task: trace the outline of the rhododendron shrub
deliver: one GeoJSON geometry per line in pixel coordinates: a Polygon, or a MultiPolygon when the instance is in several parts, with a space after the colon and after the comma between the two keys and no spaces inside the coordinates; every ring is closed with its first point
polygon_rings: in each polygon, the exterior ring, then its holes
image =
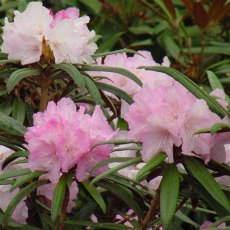
{"type": "Polygon", "coordinates": [[[58,11],[47,8],[40,2],[30,2],[23,11],[14,11],[13,18],[6,18],[2,31],[2,39],[0,61],[0,189],[0,229],[115,229],[119,230],[130,229],[204,229],[229,225],[230,201],[230,137],[229,98],[223,86],[214,73],[208,71],[211,88],[208,84],[202,88],[177,70],[171,68],[169,59],[164,57],[160,64],[155,61],[150,51],[144,50],[137,51],[126,49],[101,53],[97,51],[96,41],[98,37],[91,27],[89,17],[82,14],[79,9],[72,7],[58,11]]]}

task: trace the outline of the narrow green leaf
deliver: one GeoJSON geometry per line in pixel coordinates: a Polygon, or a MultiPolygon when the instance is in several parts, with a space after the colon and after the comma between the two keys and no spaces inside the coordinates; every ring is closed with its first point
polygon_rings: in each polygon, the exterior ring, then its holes
{"type": "Polygon", "coordinates": [[[7,132],[7,133],[19,136],[24,136],[24,135],[26,131],[26,127],[21,124],[16,120],[0,112],[0,129],[1,129],[7,132]]]}
{"type": "Polygon", "coordinates": [[[24,122],[25,116],[25,104],[19,97],[15,97],[13,102],[13,106],[12,117],[13,118],[19,122],[21,124],[25,123],[24,122]]]}
{"type": "Polygon", "coordinates": [[[221,189],[220,185],[219,185],[208,170],[201,162],[196,159],[192,157],[185,157],[184,159],[184,163],[188,172],[192,174],[200,183],[213,198],[221,205],[225,208],[230,211],[230,206],[229,202],[224,193],[221,189]]]}
{"type": "Polygon", "coordinates": [[[11,92],[18,82],[27,77],[38,75],[40,74],[40,70],[36,69],[26,68],[22,68],[24,69],[19,69],[13,72],[10,76],[7,82],[7,88],[8,92],[11,92]]]}
{"type": "Polygon", "coordinates": [[[82,91],[86,90],[85,89],[85,82],[84,78],[79,71],[74,65],[66,63],[63,63],[59,64],[55,64],[52,66],[56,69],[62,69],[64,71],[70,76],[80,89],[82,91]]]}
{"type": "Polygon", "coordinates": [[[132,98],[124,91],[118,88],[111,85],[100,82],[96,82],[96,87],[97,85],[98,89],[107,91],[108,92],[112,93],[117,96],[125,100],[128,104],[132,104],[134,102],[132,98]]]}
{"type": "Polygon", "coordinates": [[[199,225],[195,222],[182,212],[183,211],[178,210],[175,215],[177,217],[183,221],[184,222],[189,224],[193,226],[197,229],[199,228],[199,225]]]}
{"type": "Polygon", "coordinates": [[[165,160],[166,156],[166,154],[162,152],[160,153],[155,156],[144,165],[139,171],[136,176],[136,180],[139,182],[145,179],[148,174],[157,166],[163,161],[165,160]]]}
{"type": "Polygon", "coordinates": [[[40,181],[36,181],[28,185],[18,192],[13,199],[12,199],[7,208],[4,215],[3,222],[7,224],[16,207],[20,202],[26,196],[34,190],[40,186],[41,186],[47,183],[47,180],[38,180],[40,181]]]}
{"type": "Polygon", "coordinates": [[[121,224],[109,223],[96,223],[88,221],[76,220],[78,221],[66,221],[65,224],[70,225],[83,226],[87,227],[87,226],[92,228],[95,229],[99,229],[120,230],[126,230],[130,229],[126,226],[121,224]]]}
{"type": "Polygon", "coordinates": [[[138,52],[134,50],[130,49],[127,49],[125,48],[123,49],[112,51],[100,53],[97,53],[91,56],[95,57],[94,58],[107,56],[109,55],[121,53],[125,53],[138,54],[138,52]]]}
{"type": "Polygon", "coordinates": [[[143,68],[147,70],[151,70],[168,74],[170,76],[180,83],[192,93],[197,97],[206,101],[209,107],[212,111],[216,113],[222,117],[229,115],[229,112],[222,107],[217,101],[210,96],[208,95],[204,92],[202,90],[199,86],[190,79],[178,71],[172,68],[168,67],[163,67],[157,66],[153,67],[149,66],[142,66],[138,68],[143,68]]]}
{"type": "Polygon", "coordinates": [[[27,158],[28,156],[28,151],[18,151],[14,153],[7,157],[4,161],[2,165],[2,169],[3,169],[10,163],[16,159],[20,157],[22,157],[27,158]]]}
{"type": "Polygon", "coordinates": [[[12,171],[7,172],[6,170],[6,172],[2,172],[0,175],[0,180],[6,179],[19,176],[25,175],[30,173],[32,172],[28,169],[20,169],[12,171]]]}
{"type": "Polygon", "coordinates": [[[121,169],[129,166],[132,165],[140,163],[142,161],[141,157],[138,157],[134,158],[123,163],[119,164],[119,165],[112,168],[101,174],[95,178],[91,181],[91,184],[93,184],[104,178],[121,169]]]}
{"type": "Polygon", "coordinates": [[[11,187],[10,191],[12,191],[19,187],[20,186],[30,181],[30,180],[34,180],[33,179],[38,177],[45,173],[46,172],[40,171],[36,171],[32,172],[22,177],[17,180],[16,181],[11,187]]]}
{"type": "Polygon", "coordinates": [[[215,123],[211,128],[210,130],[211,134],[215,134],[215,133],[223,131],[228,131],[226,132],[230,131],[230,125],[223,123],[215,123]]]}
{"type": "Polygon", "coordinates": [[[100,181],[98,185],[106,189],[118,197],[128,205],[129,207],[130,208],[134,210],[138,216],[142,217],[143,216],[143,212],[138,204],[133,197],[132,192],[126,188],[116,183],[114,183],[107,181],[100,181]]]}
{"type": "Polygon", "coordinates": [[[135,75],[131,72],[125,69],[117,67],[103,66],[89,66],[83,65],[85,66],[81,66],[81,69],[84,71],[96,71],[111,72],[123,75],[123,76],[127,77],[135,82],[140,86],[142,86],[142,83],[140,79],[135,75]]]}
{"type": "Polygon", "coordinates": [[[205,72],[207,73],[209,82],[213,90],[218,88],[219,89],[225,90],[224,89],[222,85],[217,76],[213,72],[208,70],[208,71],[205,72]]]}
{"type": "Polygon", "coordinates": [[[133,159],[130,157],[109,157],[111,158],[102,161],[95,165],[92,169],[89,174],[90,176],[94,174],[97,170],[103,166],[108,164],[111,163],[118,162],[122,162],[133,159]]]}
{"type": "Polygon", "coordinates": [[[99,91],[94,81],[90,78],[86,76],[85,76],[84,80],[85,80],[86,87],[88,91],[91,95],[95,102],[97,104],[101,105],[102,103],[102,99],[99,91]]]}
{"type": "Polygon", "coordinates": [[[90,184],[88,180],[87,180],[83,182],[82,183],[85,188],[93,198],[100,207],[102,209],[103,213],[106,213],[106,204],[100,193],[94,185],[90,184]]]}
{"type": "Polygon", "coordinates": [[[160,189],[160,214],[163,225],[165,230],[169,229],[171,223],[175,214],[179,192],[179,176],[177,167],[173,164],[169,164],[165,171],[161,182],[160,189]]]}
{"type": "Polygon", "coordinates": [[[63,175],[60,179],[55,189],[53,198],[52,202],[51,211],[51,219],[54,223],[55,222],[61,211],[61,210],[65,195],[67,186],[67,176],[65,175],[63,175]]]}

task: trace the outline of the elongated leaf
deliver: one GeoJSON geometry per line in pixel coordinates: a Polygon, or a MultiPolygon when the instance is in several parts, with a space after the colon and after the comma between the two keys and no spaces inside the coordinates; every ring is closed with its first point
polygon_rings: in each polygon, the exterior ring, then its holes
{"type": "Polygon", "coordinates": [[[91,184],[93,184],[113,173],[118,171],[123,168],[128,167],[128,166],[140,163],[142,161],[141,157],[137,157],[135,158],[134,158],[123,163],[119,164],[119,165],[112,168],[101,174],[95,178],[91,181],[91,184]]]}
{"type": "Polygon", "coordinates": [[[7,133],[19,136],[24,136],[24,134],[26,131],[26,127],[21,124],[16,120],[0,112],[0,129],[1,129],[7,132],[7,133]]]}
{"type": "Polygon", "coordinates": [[[54,64],[53,67],[57,69],[62,69],[64,71],[70,76],[80,89],[82,91],[86,90],[85,89],[85,82],[84,78],[79,71],[74,65],[65,63],[60,63],[62,64],[54,64]]]}
{"type": "Polygon", "coordinates": [[[140,86],[142,86],[142,83],[140,79],[135,75],[129,71],[125,69],[117,67],[103,66],[83,66],[80,68],[84,71],[96,71],[111,72],[123,75],[123,76],[127,77],[135,82],[140,86]]]}
{"type": "Polygon", "coordinates": [[[110,144],[119,145],[125,144],[136,143],[135,141],[131,140],[122,139],[118,139],[116,140],[111,140],[98,142],[94,145],[91,147],[91,150],[98,146],[106,144],[110,144]]]}
{"type": "Polygon", "coordinates": [[[122,162],[133,159],[130,157],[109,157],[111,158],[102,161],[94,166],[90,172],[89,175],[93,175],[98,169],[107,164],[117,162],[122,162]]]}
{"type": "Polygon", "coordinates": [[[24,158],[28,157],[28,151],[18,151],[12,154],[4,160],[3,164],[2,165],[2,169],[3,169],[10,163],[16,159],[20,157],[24,157],[24,158]]]}
{"type": "Polygon", "coordinates": [[[86,87],[88,91],[91,95],[95,102],[97,104],[101,105],[102,103],[102,99],[99,91],[94,81],[88,77],[86,77],[84,78],[86,86],[86,87]]]}
{"type": "Polygon", "coordinates": [[[160,189],[160,214],[163,225],[165,230],[169,229],[171,223],[175,214],[179,192],[179,176],[177,167],[173,164],[169,164],[165,171],[161,182],[160,189]]]}
{"type": "Polygon", "coordinates": [[[216,134],[214,133],[226,131],[229,132],[230,130],[230,125],[228,125],[224,123],[215,123],[211,128],[210,130],[211,134],[216,134]]]}
{"type": "Polygon", "coordinates": [[[112,93],[117,96],[125,100],[128,104],[132,104],[134,102],[132,98],[124,91],[118,88],[111,85],[106,84],[101,82],[96,82],[96,87],[97,85],[98,89],[107,91],[108,92],[112,93]]]}
{"type": "Polygon", "coordinates": [[[34,190],[40,186],[41,186],[47,183],[47,180],[38,180],[40,181],[36,181],[28,185],[18,192],[13,199],[12,199],[5,212],[3,221],[4,223],[8,223],[8,222],[16,207],[21,201],[23,199],[34,190]]]}
{"type": "Polygon", "coordinates": [[[6,171],[1,173],[0,176],[0,180],[2,180],[14,177],[25,175],[30,173],[32,172],[28,169],[17,169],[19,170],[10,171],[6,171]]]}
{"type": "Polygon", "coordinates": [[[226,197],[224,193],[221,189],[220,186],[213,177],[204,165],[200,163],[201,162],[192,157],[185,157],[184,159],[184,163],[188,172],[192,174],[200,183],[213,198],[221,205],[225,208],[230,211],[230,206],[229,201],[226,197]]]}
{"type": "Polygon", "coordinates": [[[216,113],[222,117],[229,115],[229,112],[226,110],[218,103],[211,97],[201,90],[199,86],[190,79],[178,71],[172,68],[166,67],[158,67],[160,66],[153,67],[147,66],[143,66],[138,68],[143,68],[147,70],[151,70],[168,74],[170,76],[179,82],[198,98],[203,99],[206,101],[209,107],[212,111],[216,113]]]}
{"type": "Polygon", "coordinates": [[[40,74],[40,71],[38,69],[24,68],[22,69],[20,69],[13,72],[10,76],[7,82],[7,88],[8,92],[11,92],[18,82],[27,77],[38,75],[40,74]]]}
{"type": "Polygon", "coordinates": [[[166,156],[166,154],[161,152],[162,153],[160,153],[156,156],[154,157],[145,164],[139,171],[136,176],[136,180],[139,182],[145,179],[146,177],[151,171],[152,170],[157,166],[163,161],[165,160],[166,156]]]}
{"type": "Polygon", "coordinates": [[[51,211],[51,219],[54,223],[55,222],[61,211],[61,210],[65,195],[67,186],[67,176],[65,175],[63,175],[60,179],[55,189],[53,198],[52,202],[51,211]]]}
{"type": "Polygon", "coordinates": [[[182,212],[183,211],[178,210],[175,215],[184,222],[189,224],[193,226],[197,229],[199,226],[196,222],[195,222],[182,212]]]}
{"type": "Polygon", "coordinates": [[[120,53],[130,53],[135,54],[139,52],[136,51],[131,49],[127,49],[126,48],[122,49],[113,51],[100,53],[97,53],[91,56],[95,58],[99,57],[103,57],[109,55],[120,53]]]}
{"type": "Polygon", "coordinates": [[[20,186],[30,181],[30,180],[34,180],[33,179],[38,177],[45,173],[46,172],[39,171],[35,171],[33,172],[32,172],[24,176],[16,181],[11,187],[10,191],[12,191],[19,187],[20,186]]]}
{"type": "Polygon", "coordinates": [[[16,120],[21,124],[25,123],[24,122],[25,116],[25,104],[19,97],[15,97],[17,98],[14,98],[13,105],[12,117],[16,120]]]}
{"type": "Polygon", "coordinates": [[[209,82],[213,90],[218,88],[220,89],[224,89],[221,83],[216,75],[211,71],[206,71],[206,74],[207,72],[209,82]]]}
{"type": "Polygon", "coordinates": [[[102,209],[103,213],[106,213],[106,204],[100,193],[96,188],[94,185],[90,184],[88,180],[87,180],[83,182],[82,183],[85,188],[90,194],[96,202],[100,207],[102,209]]]}
{"type": "Polygon", "coordinates": [[[129,207],[135,211],[138,216],[143,216],[143,212],[137,202],[133,199],[132,194],[129,190],[122,186],[118,184],[107,181],[105,182],[100,180],[99,185],[100,186],[106,189],[118,197],[126,203],[129,207]]]}
{"type": "Polygon", "coordinates": [[[79,220],[75,221],[66,221],[65,224],[70,225],[82,226],[86,226],[90,227],[94,229],[99,229],[120,230],[125,230],[130,229],[126,226],[121,224],[109,223],[96,223],[88,221],[84,221],[79,220]]]}

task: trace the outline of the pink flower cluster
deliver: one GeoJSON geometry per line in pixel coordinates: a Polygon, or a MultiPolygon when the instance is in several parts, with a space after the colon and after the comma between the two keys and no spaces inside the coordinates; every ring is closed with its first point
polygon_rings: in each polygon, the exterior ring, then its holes
{"type": "Polygon", "coordinates": [[[44,7],[41,2],[30,2],[25,11],[21,13],[15,10],[14,22],[9,22],[7,18],[5,20],[5,25],[3,28],[3,37],[2,52],[8,53],[8,59],[20,60],[23,65],[38,62],[43,54],[44,57],[50,49],[55,60],[55,63],[67,62],[68,63],[91,63],[91,55],[96,51],[97,47],[95,43],[90,41],[95,35],[95,31],[89,31],[87,24],[90,21],[88,16],[79,17],[79,10],[74,8],[70,8],[66,10],[59,11],[59,12],[53,16],[50,10],[44,7]]]}
{"type": "MultiPolygon", "coordinates": [[[[29,166],[31,170],[42,170],[47,171],[46,177],[53,183],[57,183],[62,173],[68,172],[72,170],[76,172],[76,178],[78,181],[82,181],[86,179],[91,169],[99,162],[109,157],[112,145],[102,145],[92,148],[97,142],[109,140],[115,137],[117,131],[113,131],[107,122],[100,107],[96,106],[92,116],[85,114],[85,109],[83,106],[76,112],[76,106],[72,100],[68,98],[63,98],[56,104],[53,102],[49,102],[47,109],[44,113],[40,112],[34,114],[34,127],[29,127],[25,135],[25,139],[28,144],[28,149],[30,153],[29,158],[29,166]]],[[[104,168],[101,168],[97,173],[103,172],[104,168]]]]}
{"type": "MultiPolygon", "coordinates": [[[[0,185],[0,209],[4,212],[7,208],[11,201],[19,191],[19,189],[18,188],[14,189],[16,190],[10,191],[11,187],[10,183],[5,185],[0,185]]],[[[4,146],[0,145],[0,172],[10,172],[27,167],[27,163],[21,164],[13,164],[7,165],[2,171],[2,165],[6,158],[10,156],[14,151],[4,146]]],[[[26,223],[26,220],[28,216],[28,209],[25,202],[24,198],[17,206],[14,211],[11,218],[18,222],[23,224],[26,223]]]]}
{"type": "Polygon", "coordinates": [[[134,97],[135,102],[130,106],[126,115],[125,116],[130,128],[129,137],[135,140],[143,142],[143,148],[142,152],[144,162],[150,160],[153,156],[162,151],[167,153],[169,162],[174,162],[173,151],[173,146],[182,147],[182,153],[188,155],[199,155],[207,162],[211,158],[220,163],[227,163],[228,155],[224,148],[227,143],[229,143],[230,133],[212,135],[208,133],[200,134],[195,134],[196,131],[202,129],[209,128],[214,124],[218,122],[223,122],[216,114],[210,111],[205,101],[198,99],[194,96],[185,88],[177,82],[172,79],[166,79],[159,84],[154,86],[145,85],[134,97]]]}
{"type": "MultiPolygon", "coordinates": [[[[220,163],[230,163],[229,151],[227,151],[230,137],[229,133],[215,135],[205,134],[199,134],[195,135],[195,132],[200,129],[209,128],[217,122],[227,122],[221,120],[216,114],[210,111],[205,101],[198,99],[179,83],[168,76],[161,73],[139,69],[140,66],[160,66],[153,59],[150,52],[144,51],[140,51],[132,57],[129,57],[125,54],[116,54],[107,56],[104,60],[98,59],[96,64],[101,65],[119,67],[126,69],[135,74],[143,83],[143,87],[138,86],[135,82],[124,76],[113,73],[92,73],[95,75],[105,76],[109,79],[103,79],[103,83],[111,84],[123,90],[133,97],[135,103],[130,106],[122,100],[121,111],[121,116],[124,116],[129,125],[129,138],[143,142],[143,148],[142,152],[144,161],[146,162],[159,152],[163,151],[167,153],[169,162],[173,162],[173,146],[182,147],[182,154],[192,155],[196,154],[201,156],[206,162],[212,159],[220,163]]],[[[211,95],[217,97],[217,101],[226,108],[227,104],[223,91],[219,90],[214,90],[211,95]]],[[[165,58],[162,65],[169,66],[169,61],[165,58]]]]}

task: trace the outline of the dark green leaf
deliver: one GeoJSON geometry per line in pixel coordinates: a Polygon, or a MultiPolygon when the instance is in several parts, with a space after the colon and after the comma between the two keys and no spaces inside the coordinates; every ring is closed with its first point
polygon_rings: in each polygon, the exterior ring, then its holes
{"type": "Polygon", "coordinates": [[[132,98],[124,91],[118,88],[111,85],[99,82],[96,82],[96,87],[97,85],[98,89],[106,91],[111,93],[125,100],[128,104],[132,104],[134,102],[132,98]]]}
{"type": "Polygon", "coordinates": [[[120,74],[132,80],[140,86],[142,86],[142,82],[141,81],[136,75],[129,71],[125,69],[118,67],[102,66],[83,66],[80,68],[84,71],[97,71],[110,72],[120,74]]]}
{"type": "Polygon", "coordinates": [[[116,230],[125,230],[130,229],[126,226],[121,224],[109,223],[96,223],[88,221],[76,220],[78,221],[66,221],[65,224],[72,225],[81,226],[85,226],[86,228],[86,226],[90,227],[94,229],[99,229],[116,230]]]}
{"type": "Polygon", "coordinates": [[[144,165],[139,171],[136,176],[136,180],[139,182],[145,179],[150,172],[163,161],[165,160],[166,156],[166,154],[161,152],[162,153],[160,153],[155,156],[144,165]]]}
{"type": "Polygon", "coordinates": [[[206,71],[206,74],[207,72],[209,82],[213,90],[218,88],[223,90],[224,89],[221,83],[216,75],[211,71],[206,71]]]}
{"type": "Polygon", "coordinates": [[[7,133],[19,136],[24,136],[24,135],[26,131],[26,127],[21,124],[16,120],[0,112],[0,129],[1,129],[7,132],[7,133]]]}
{"type": "Polygon", "coordinates": [[[61,211],[62,205],[65,197],[67,186],[67,176],[65,175],[63,175],[60,179],[55,189],[53,198],[52,202],[51,211],[51,219],[54,223],[55,222],[61,211]]]}
{"type": "Polygon", "coordinates": [[[89,175],[93,175],[97,170],[103,166],[108,164],[111,163],[118,162],[122,162],[133,159],[129,157],[109,157],[111,158],[102,161],[94,166],[90,172],[89,175]]]}
{"type": "Polygon", "coordinates": [[[86,87],[88,91],[91,95],[95,102],[97,104],[101,105],[102,103],[102,99],[99,91],[95,83],[91,78],[87,77],[84,78],[86,86],[86,87]]]}
{"type": "Polygon", "coordinates": [[[143,216],[143,212],[138,204],[133,197],[132,193],[129,190],[122,186],[118,184],[107,181],[101,181],[97,184],[102,187],[106,189],[118,197],[128,205],[129,207],[130,208],[134,210],[138,216],[143,216]]]}
{"type": "Polygon", "coordinates": [[[57,69],[62,69],[64,71],[70,76],[80,89],[82,91],[86,90],[85,89],[85,82],[84,78],[79,71],[74,65],[65,63],[60,63],[62,64],[54,64],[53,67],[57,69]]]}
{"type": "Polygon", "coordinates": [[[19,176],[25,175],[30,173],[32,172],[28,169],[18,169],[18,170],[2,172],[0,175],[0,180],[6,179],[19,176]]]}
{"type": "Polygon", "coordinates": [[[127,49],[125,48],[123,49],[112,51],[105,52],[101,53],[97,53],[93,55],[91,55],[95,58],[99,57],[103,57],[109,55],[121,53],[127,53],[138,54],[138,52],[134,50],[130,49],[127,49]]]}
{"type": "Polygon", "coordinates": [[[38,75],[40,74],[40,70],[36,69],[26,68],[22,68],[24,69],[19,69],[13,72],[10,76],[7,82],[7,88],[8,92],[11,92],[18,82],[27,77],[38,75]]]}
{"type": "Polygon", "coordinates": [[[210,109],[214,112],[223,117],[230,114],[229,113],[228,111],[227,111],[217,102],[212,97],[208,95],[195,83],[190,79],[176,70],[172,68],[166,67],[161,67],[157,66],[155,67],[151,67],[145,66],[147,67],[145,67],[143,66],[138,68],[143,68],[147,70],[151,70],[168,74],[170,76],[179,82],[198,98],[203,99],[206,101],[210,109]]]}
{"type": "Polygon", "coordinates": [[[91,181],[91,184],[93,184],[106,177],[110,175],[115,172],[119,171],[121,169],[129,166],[132,165],[140,163],[142,161],[141,157],[137,157],[135,158],[134,158],[118,165],[112,168],[101,174],[95,178],[91,181]]]}
{"type": "Polygon", "coordinates": [[[15,97],[13,102],[13,106],[12,117],[16,120],[21,124],[25,123],[24,122],[25,116],[25,104],[19,97],[15,97]]]}
{"type": "Polygon", "coordinates": [[[192,157],[185,157],[184,159],[184,163],[188,172],[192,174],[200,183],[213,198],[220,204],[225,208],[230,211],[230,206],[229,202],[224,193],[221,189],[220,186],[213,177],[208,170],[201,162],[196,159],[192,157]]]}
{"type": "Polygon", "coordinates": [[[8,223],[8,222],[16,207],[20,202],[26,196],[34,190],[40,186],[41,186],[47,183],[47,180],[38,180],[40,181],[36,181],[28,185],[18,192],[15,196],[11,201],[8,206],[5,212],[3,221],[4,223],[8,223]]]}
{"type": "Polygon", "coordinates": [[[103,213],[106,213],[106,204],[100,193],[94,185],[90,184],[88,180],[87,180],[83,182],[82,183],[85,188],[93,198],[100,207],[102,209],[103,213]]]}
{"type": "Polygon", "coordinates": [[[32,180],[40,176],[46,172],[40,171],[35,171],[33,172],[32,172],[22,177],[17,180],[16,181],[11,187],[10,191],[12,191],[19,187],[20,186],[31,181],[32,180]]]}
{"type": "Polygon", "coordinates": [[[165,230],[169,229],[171,223],[175,214],[179,192],[179,176],[177,167],[173,164],[169,164],[165,171],[161,182],[160,189],[160,214],[163,225],[165,230]]]}
{"type": "Polygon", "coordinates": [[[22,157],[27,158],[28,156],[28,151],[18,151],[14,153],[7,157],[4,161],[2,165],[2,169],[3,169],[10,163],[16,159],[20,157],[22,157]]]}

